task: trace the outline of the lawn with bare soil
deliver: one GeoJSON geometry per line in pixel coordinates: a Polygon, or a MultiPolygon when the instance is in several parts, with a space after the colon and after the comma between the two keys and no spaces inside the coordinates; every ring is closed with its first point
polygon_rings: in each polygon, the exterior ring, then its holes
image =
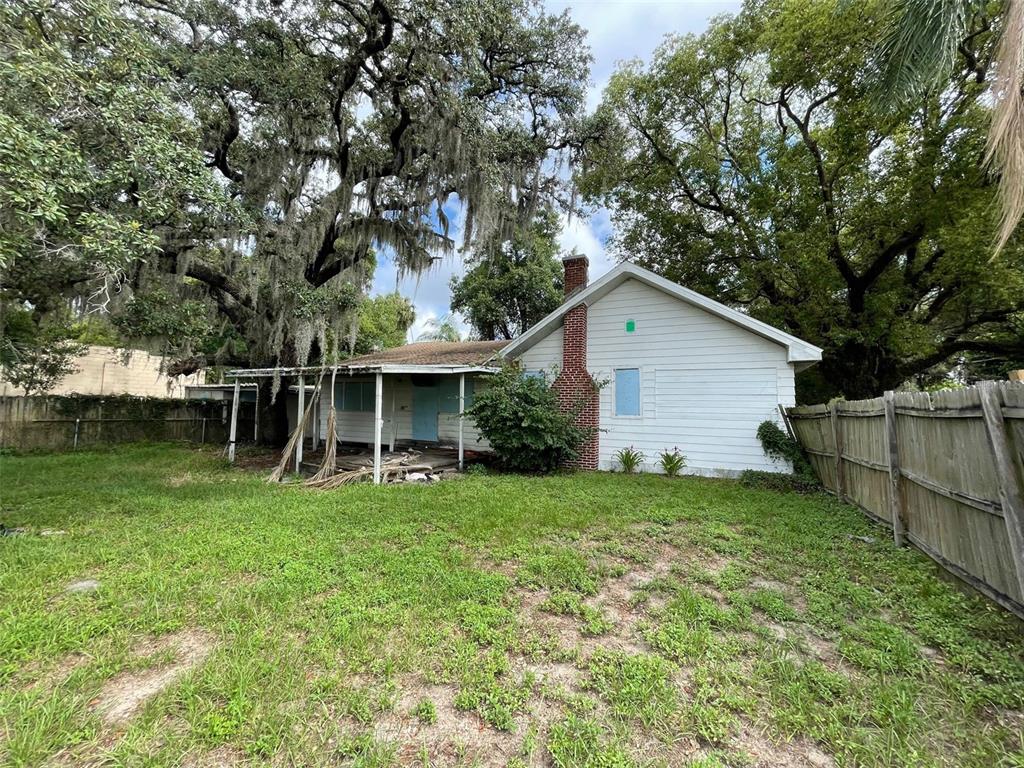
{"type": "Polygon", "coordinates": [[[20,532],[0,539],[0,764],[75,766],[544,766],[604,768],[652,766],[1024,766],[1024,630],[1001,610],[949,582],[919,552],[895,549],[885,531],[830,497],[752,490],[726,480],[587,474],[529,477],[476,474],[432,485],[352,486],[329,492],[266,483],[259,471],[228,467],[216,454],[166,446],[133,446],[110,452],[0,458],[0,524],[20,532]]]}

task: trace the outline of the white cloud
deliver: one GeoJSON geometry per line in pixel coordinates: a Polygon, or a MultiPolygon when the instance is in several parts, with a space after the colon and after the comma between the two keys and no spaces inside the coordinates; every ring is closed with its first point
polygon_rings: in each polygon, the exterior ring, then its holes
{"type": "Polygon", "coordinates": [[[576,217],[570,218],[563,214],[561,219],[562,229],[559,235],[559,245],[562,252],[576,251],[587,256],[589,260],[589,276],[591,280],[598,278],[612,268],[616,262],[607,251],[606,245],[607,235],[602,233],[601,221],[607,217],[607,210],[600,209],[587,219],[576,217]]]}

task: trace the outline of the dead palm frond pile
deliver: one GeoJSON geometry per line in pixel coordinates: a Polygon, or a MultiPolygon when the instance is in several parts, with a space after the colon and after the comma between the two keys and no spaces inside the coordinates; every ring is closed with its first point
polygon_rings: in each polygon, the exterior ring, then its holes
{"type": "MultiPolygon", "coordinates": [[[[373,465],[343,471],[326,478],[320,479],[313,477],[306,481],[305,485],[325,490],[329,490],[353,483],[371,480],[373,475],[373,465]]],[[[406,460],[397,458],[381,463],[381,484],[403,479],[411,473],[420,472],[430,472],[434,468],[429,464],[408,464],[403,462],[406,460]]]]}
{"type": "Polygon", "coordinates": [[[281,481],[286,473],[288,465],[292,458],[299,441],[303,439],[316,403],[323,379],[322,375],[318,380],[313,392],[298,424],[293,432],[282,453],[281,459],[269,477],[267,481],[273,483],[281,481]]]}
{"type": "Polygon", "coordinates": [[[332,371],[329,401],[329,408],[326,426],[325,445],[324,455],[318,470],[306,484],[322,481],[334,476],[337,470],[337,424],[335,402],[335,388],[336,370],[332,371]]]}

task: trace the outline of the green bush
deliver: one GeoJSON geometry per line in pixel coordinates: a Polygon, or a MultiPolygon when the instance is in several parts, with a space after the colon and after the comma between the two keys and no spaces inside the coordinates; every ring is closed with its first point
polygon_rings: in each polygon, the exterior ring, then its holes
{"type": "Polygon", "coordinates": [[[489,386],[477,391],[473,405],[467,411],[490,444],[502,466],[512,471],[541,472],[553,470],[563,463],[577,457],[581,446],[591,435],[592,431],[575,424],[575,413],[560,410],[557,394],[542,377],[527,377],[516,367],[508,366],[490,379],[489,386]]]}
{"type": "Polygon", "coordinates": [[[756,434],[767,457],[788,461],[794,470],[791,475],[769,472],[745,471],[741,477],[745,485],[787,491],[806,492],[820,490],[820,482],[801,445],[784,431],[773,421],[765,420],[759,426],[756,434]]]}

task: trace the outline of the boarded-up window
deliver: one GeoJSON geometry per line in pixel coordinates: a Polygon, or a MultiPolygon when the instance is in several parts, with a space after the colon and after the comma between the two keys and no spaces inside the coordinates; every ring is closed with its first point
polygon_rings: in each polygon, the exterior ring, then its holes
{"type": "MultiPolygon", "coordinates": [[[[449,376],[440,378],[440,412],[444,413],[455,414],[459,413],[459,380],[457,376],[449,376]]],[[[465,408],[467,409],[472,405],[474,388],[474,380],[467,376],[465,383],[465,408]]]]}
{"type": "Polygon", "coordinates": [[[615,370],[615,416],[640,416],[640,370],[635,368],[615,370]]]}
{"type": "Polygon", "coordinates": [[[341,384],[341,410],[345,411],[366,412],[371,412],[375,410],[375,382],[360,382],[346,381],[341,384]]]}

